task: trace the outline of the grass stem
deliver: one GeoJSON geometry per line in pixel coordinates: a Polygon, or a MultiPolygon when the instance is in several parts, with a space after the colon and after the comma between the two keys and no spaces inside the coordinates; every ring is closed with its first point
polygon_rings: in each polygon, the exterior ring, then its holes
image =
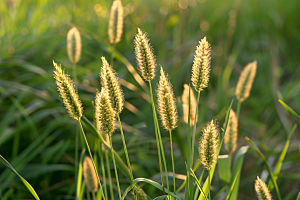
{"type": "Polygon", "coordinates": [[[108,152],[106,150],[105,155],[107,168],[109,181],[109,185],[110,189],[111,199],[114,200],[113,186],[112,183],[111,174],[109,162],[108,152]]]}
{"type": "Polygon", "coordinates": [[[172,165],[173,171],[173,182],[174,192],[176,195],[175,190],[176,192],[175,176],[175,168],[174,164],[175,166],[174,161],[173,152],[172,137],[172,131],[173,130],[169,129],[170,136],[170,140],[171,152],[172,165]]]}
{"type": "Polygon", "coordinates": [[[100,157],[101,166],[103,179],[104,190],[105,194],[106,200],[108,200],[107,186],[106,179],[106,175],[104,166],[103,155],[102,147],[102,143],[98,140],[98,144],[99,148],[98,149],[98,153],[100,157]]]}

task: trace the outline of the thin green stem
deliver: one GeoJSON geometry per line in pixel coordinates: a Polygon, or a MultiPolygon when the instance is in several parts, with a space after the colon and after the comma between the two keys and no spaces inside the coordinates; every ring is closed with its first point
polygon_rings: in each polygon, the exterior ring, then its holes
{"type": "Polygon", "coordinates": [[[110,65],[113,66],[114,58],[114,53],[116,48],[116,44],[114,44],[113,43],[112,48],[113,49],[111,53],[110,65]]]}
{"type": "Polygon", "coordinates": [[[190,106],[191,104],[190,99],[191,95],[190,90],[190,83],[189,86],[189,102],[188,119],[187,137],[187,142],[188,148],[187,146],[188,151],[187,158],[187,164],[186,162],[187,168],[187,176],[186,181],[182,184],[178,190],[179,192],[184,186],[186,182],[185,195],[184,199],[191,199],[190,196],[190,186],[191,182],[190,179],[191,157],[191,143],[190,122],[190,117],[191,111],[190,106]]]}
{"type": "Polygon", "coordinates": [[[197,103],[195,115],[194,120],[195,120],[194,123],[193,131],[192,146],[192,156],[191,165],[189,166],[193,166],[194,152],[195,141],[196,129],[197,123],[198,111],[200,96],[200,92],[198,92],[197,103]]]}
{"type": "MultiPolygon", "coordinates": [[[[181,191],[184,187],[185,186],[187,181],[185,180],[179,188],[177,189],[175,193],[177,193],[181,191]]],[[[199,162],[197,162],[193,169],[193,171],[198,171],[196,170],[200,167],[201,163],[199,162]]]]}
{"type": "Polygon", "coordinates": [[[103,157],[102,144],[99,139],[98,141],[98,147],[99,145],[98,151],[100,158],[102,171],[103,181],[104,189],[106,200],[108,200],[107,186],[106,181],[106,175],[104,165],[103,157]]]}
{"type": "Polygon", "coordinates": [[[237,109],[236,115],[237,119],[237,123],[239,120],[240,110],[241,106],[241,102],[239,101],[238,100],[237,109]]]}
{"type": "MultiPolygon", "coordinates": [[[[86,145],[89,152],[89,154],[93,164],[95,172],[96,173],[100,188],[100,189],[103,195],[103,192],[103,191],[101,183],[99,177],[96,167],[94,163],[94,161],[93,157],[91,153],[91,151],[86,138],[83,128],[81,124],[81,120],[78,120],[81,130],[83,136],[85,140],[86,145]]],[[[105,197],[103,196],[104,200],[105,200],[105,197]]]]}
{"type": "Polygon", "coordinates": [[[95,194],[95,192],[92,192],[93,200],[97,200],[95,194]]]}
{"type": "Polygon", "coordinates": [[[210,189],[211,181],[210,170],[208,170],[209,181],[208,188],[209,194],[208,192],[209,196],[209,200],[211,199],[210,189]]]}
{"type": "Polygon", "coordinates": [[[134,179],[133,177],[132,170],[128,154],[125,140],[123,132],[121,123],[119,115],[119,113],[117,113],[118,123],[119,121],[120,130],[122,138],[124,149],[125,154],[127,162],[127,164],[129,169],[131,181],[132,183],[134,179]]]}
{"type": "Polygon", "coordinates": [[[170,140],[171,152],[172,163],[173,173],[173,183],[174,187],[173,185],[174,189],[174,192],[176,195],[175,191],[176,191],[175,176],[175,168],[174,164],[175,166],[174,161],[173,152],[172,137],[172,131],[173,130],[169,129],[170,136],[170,140]]]}
{"type": "Polygon", "coordinates": [[[108,134],[109,135],[109,139],[111,148],[111,153],[113,161],[115,172],[116,179],[118,191],[119,197],[120,200],[121,198],[121,193],[119,183],[118,175],[116,166],[114,154],[113,149],[111,136],[112,135],[108,134]]]}
{"type": "Polygon", "coordinates": [[[164,151],[161,137],[160,130],[157,118],[155,105],[154,103],[152,90],[151,81],[149,81],[150,93],[151,97],[152,105],[153,112],[154,124],[156,124],[156,131],[158,136],[161,149],[162,156],[164,164],[165,171],[166,175],[167,186],[168,192],[168,196],[169,194],[169,190],[170,192],[169,187],[168,176],[168,172],[166,163],[164,151]]]}
{"type": "Polygon", "coordinates": [[[111,199],[114,200],[113,186],[112,183],[110,168],[109,161],[108,153],[106,150],[105,154],[107,169],[108,173],[109,183],[110,189],[111,199]]]}
{"type": "Polygon", "coordinates": [[[73,74],[73,78],[75,86],[76,92],[78,90],[77,77],[77,70],[76,63],[73,63],[72,67],[73,69],[72,68],[73,74]]]}
{"type": "Polygon", "coordinates": [[[86,190],[87,194],[87,199],[90,200],[90,195],[88,190],[86,190]]]}

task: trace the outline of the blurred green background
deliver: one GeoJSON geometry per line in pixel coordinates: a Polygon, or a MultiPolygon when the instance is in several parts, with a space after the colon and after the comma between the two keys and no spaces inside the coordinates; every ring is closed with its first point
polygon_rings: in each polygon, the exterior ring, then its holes
{"type": "MultiPolygon", "coordinates": [[[[114,66],[120,78],[134,85],[122,83],[127,104],[121,115],[130,157],[135,177],[144,177],[159,181],[160,177],[151,107],[150,103],[143,97],[145,93],[124,64],[128,60],[136,70],[133,40],[138,27],[147,32],[154,49],[158,65],[162,65],[170,77],[176,95],[180,118],[178,127],[174,133],[174,141],[176,173],[186,174],[184,153],[186,144],[186,126],[182,119],[181,97],[184,83],[189,84],[194,52],[199,40],[205,36],[212,45],[212,69],[208,88],[201,92],[197,138],[205,123],[215,117],[222,126],[226,110],[233,98],[233,108],[236,109],[237,102],[234,96],[235,86],[241,71],[247,63],[257,59],[258,67],[250,97],[242,104],[240,118],[238,148],[247,144],[244,138],[248,136],[260,146],[270,165],[274,166],[285,143],[287,135],[295,121],[282,108],[277,99],[282,99],[299,113],[300,91],[300,34],[299,0],[179,0],[122,0],[124,11],[124,30],[121,42],[117,44],[116,49],[120,54],[114,62],[114,66]]],[[[109,60],[112,53],[107,34],[108,18],[112,1],[96,0],[51,0],[0,0],[0,154],[6,158],[24,178],[30,182],[42,199],[74,199],[75,188],[74,179],[74,158],[76,122],[70,118],[59,98],[53,76],[52,60],[60,64],[72,76],[72,65],[68,59],[66,49],[66,35],[69,29],[75,26],[79,29],[82,39],[82,55],[78,65],[78,82],[79,96],[83,103],[85,116],[93,120],[93,109],[92,104],[96,89],[100,89],[99,76],[101,64],[100,56],[104,56],[109,60]]],[[[299,130],[295,131],[278,180],[280,191],[284,199],[295,199],[300,186],[300,156],[299,130]]],[[[239,199],[255,199],[254,182],[257,175],[263,178],[268,176],[262,161],[251,149],[245,156],[240,185],[239,199]]],[[[32,197],[16,176],[0,164],[0,199],[28,199],[32,197]]],[[[113,143],[120,156],[125,160],[120,134],[118,130],[113,135],[113,143]]],[[[169,171],[171,171],[169,136],[167,132],[162,132],[163,136],[169,171]]],[[[212,196],[216,194],[224,184],[216,174],[213,181],[212,196]]],[[[162,193],[149,185],[141,186],[152,199],[162,193]]],[[[120,172],[121,189],[125,190],[129,183],[120,172]]],[[[92,147],[96,138],[86,129],[89,142],[92,147]]],[[[178,187],[183,181],[178,180],[178,187]]],[[[158,80],[157,75],[154,82],[158,80]]]]}

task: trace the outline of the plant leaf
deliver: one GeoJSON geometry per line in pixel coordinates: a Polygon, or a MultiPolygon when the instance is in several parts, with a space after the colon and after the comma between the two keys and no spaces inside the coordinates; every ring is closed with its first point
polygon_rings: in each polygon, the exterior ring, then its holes
{"type": "Polygon", "coordinates": [[[228,184],[230,183],[231,175],[231,165],[230,160],[228,155],[219,155],[218,160],[218,164],[219,162],[218,168],[220,179],[227,183],[228,184]]]}
{"type": "Polygon", "coordinates": [[[278,98],[279,103],[288,111],[292,114],[299,120],[300,120],[300,117],[294,110],[281,100],[279,99],[278,98]]]}

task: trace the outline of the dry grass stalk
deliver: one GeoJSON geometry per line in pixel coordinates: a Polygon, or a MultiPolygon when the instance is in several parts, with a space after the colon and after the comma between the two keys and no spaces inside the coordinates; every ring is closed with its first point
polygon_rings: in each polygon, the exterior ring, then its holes
{"type": "Polygon", "coordinates": [[[120,42],[122,36],[123,30],[123,20],[124,18],[123,13],[123,9],[122,5],[121,0],[114,0],[112,5],[110,15],[109,22],[109,26],[108,30],[109,40],[111,44],[115,44],[119,42],[120,42]]]}
{"type": "Polygon", "coordinates": [[[200,160],[202,165],[205,169],[210,170],[216,162],[219,148],[219,141],[218,137],[219,133],[218,126],[215,120],[212,120],[206,124],[202,131],[202,135],[199,142],[199,150],[200,160]]]}
{"type": "Polygon", "coordinates": [[[80,60],[81,54],[81,37],[79,32],[76,27],[72,27],[74,28],[70,29],[67,35],[67,49],[68,57],[71,63],[75,64],[80,60]]]}
{"type": "Polygon", "coordinates": [[[205,36],[199,43],[199,44],[196,49],[194,60],[192,68],[192,72],[191,81],[197,92],[201,91],[208,86],[210,69],[211,59],[211,46],[207,41],[205,36]]]}
{"type": "Polygon", "coordinates": [[[237,118],[235,113],[231,108],[230,112],[228,124],[224,139],[225,149],[229,152],[233,153],[236,149],[237,144],[238,130],[238,125],[237,118]]]}
{"type": "Polygon", "coordinates": [[[158,85],[157,94],[157,105],[158,113],[160,114],[160,118],[162,122],[163,127],[167,130],[171,130],[175,128],[176,128],[178,119],[178,117],[176,105],[176,100],[173,91],[172,86],[165,74],[162,67],[161,66],[160,75],[161,73],[160,78],[158,85]]]}
{"type": "Polygon", "coordinates": [[[107,91],[109,95],[110,101],[115,112],[119,113],[122,111],[124,103],[124,97],[120,82],[119,81],[117,77],[117,75],[114,69],[110,66],[105,58],[106,57],[101,57],[102,61],[102,66],[100,74],[101,84],[103,88],[107,91]]]}
{"type": "Polygon", "coordinates": [[[134,42],[135,48],[135,53],[136,57],[137,65],[143,77],[146,81],[151,81],[155,76],[156,61],[155,57],[153,53],[153,49],[147,37],[147,33],[143,33],[138,27],[138,32],[135,36],[134,42]]]}
{"type": "Polygon", "coordinates": [[[100,134],[110,134],[114,131],[115,127],[115,114],[110,102],[109,96],[106,90],[104,89],[102,89],[101,93],[98,91],[97,90],[95,101],[95,117],[97,129],[100,134]]]}
{"type": "Polygon", "coordinates": [[[249,97],[253,82],[256,74],[257,66],[257,61],[255,61],[246,65],[246,66],[241,73],[236,88],[235,95],[239,102],[242,102],[249,97]]]}
{"type": "Polygon", "coordinates": [[[82,117],[83,109],[82,104],[75,90],[73,81],[71,79],[68,74],[65,74],[60,65],[58,66],[53,60],[53,65],[55,69],[54,72],[54,76],[57,85],[58,91],[63,100],[63,102],[65,106],[69,113],[70,117],[75,119],[78,120],[82,117]]]}
{"type": "Polygon", "coordinates": [[[270,193],[266,184],[257,176],[257,180],[255,182],[255,191],[259,200],[272,200],[272,197],[270,193]]]}
{"type": "MultiPolygon", "coordinates": [[[[189,106],[189,87],[186,83],[184,86],[184,90],[182,96],[182,100],[183,114],[183,118],[185,123],[188,124],[189,106]]],[[[190,126],[193,126],[195,122],[195,118],[197,102],[193,91],[191,88],[190,93],[190,126]]]]}
{"type": "Polygon", "coordinates": [[[87,188],[89,192],[97,192],[98,188],[98,182],[97,178],[93,165],[91,158],[86,156],[83,163],[83,173],[87,188]]]}

